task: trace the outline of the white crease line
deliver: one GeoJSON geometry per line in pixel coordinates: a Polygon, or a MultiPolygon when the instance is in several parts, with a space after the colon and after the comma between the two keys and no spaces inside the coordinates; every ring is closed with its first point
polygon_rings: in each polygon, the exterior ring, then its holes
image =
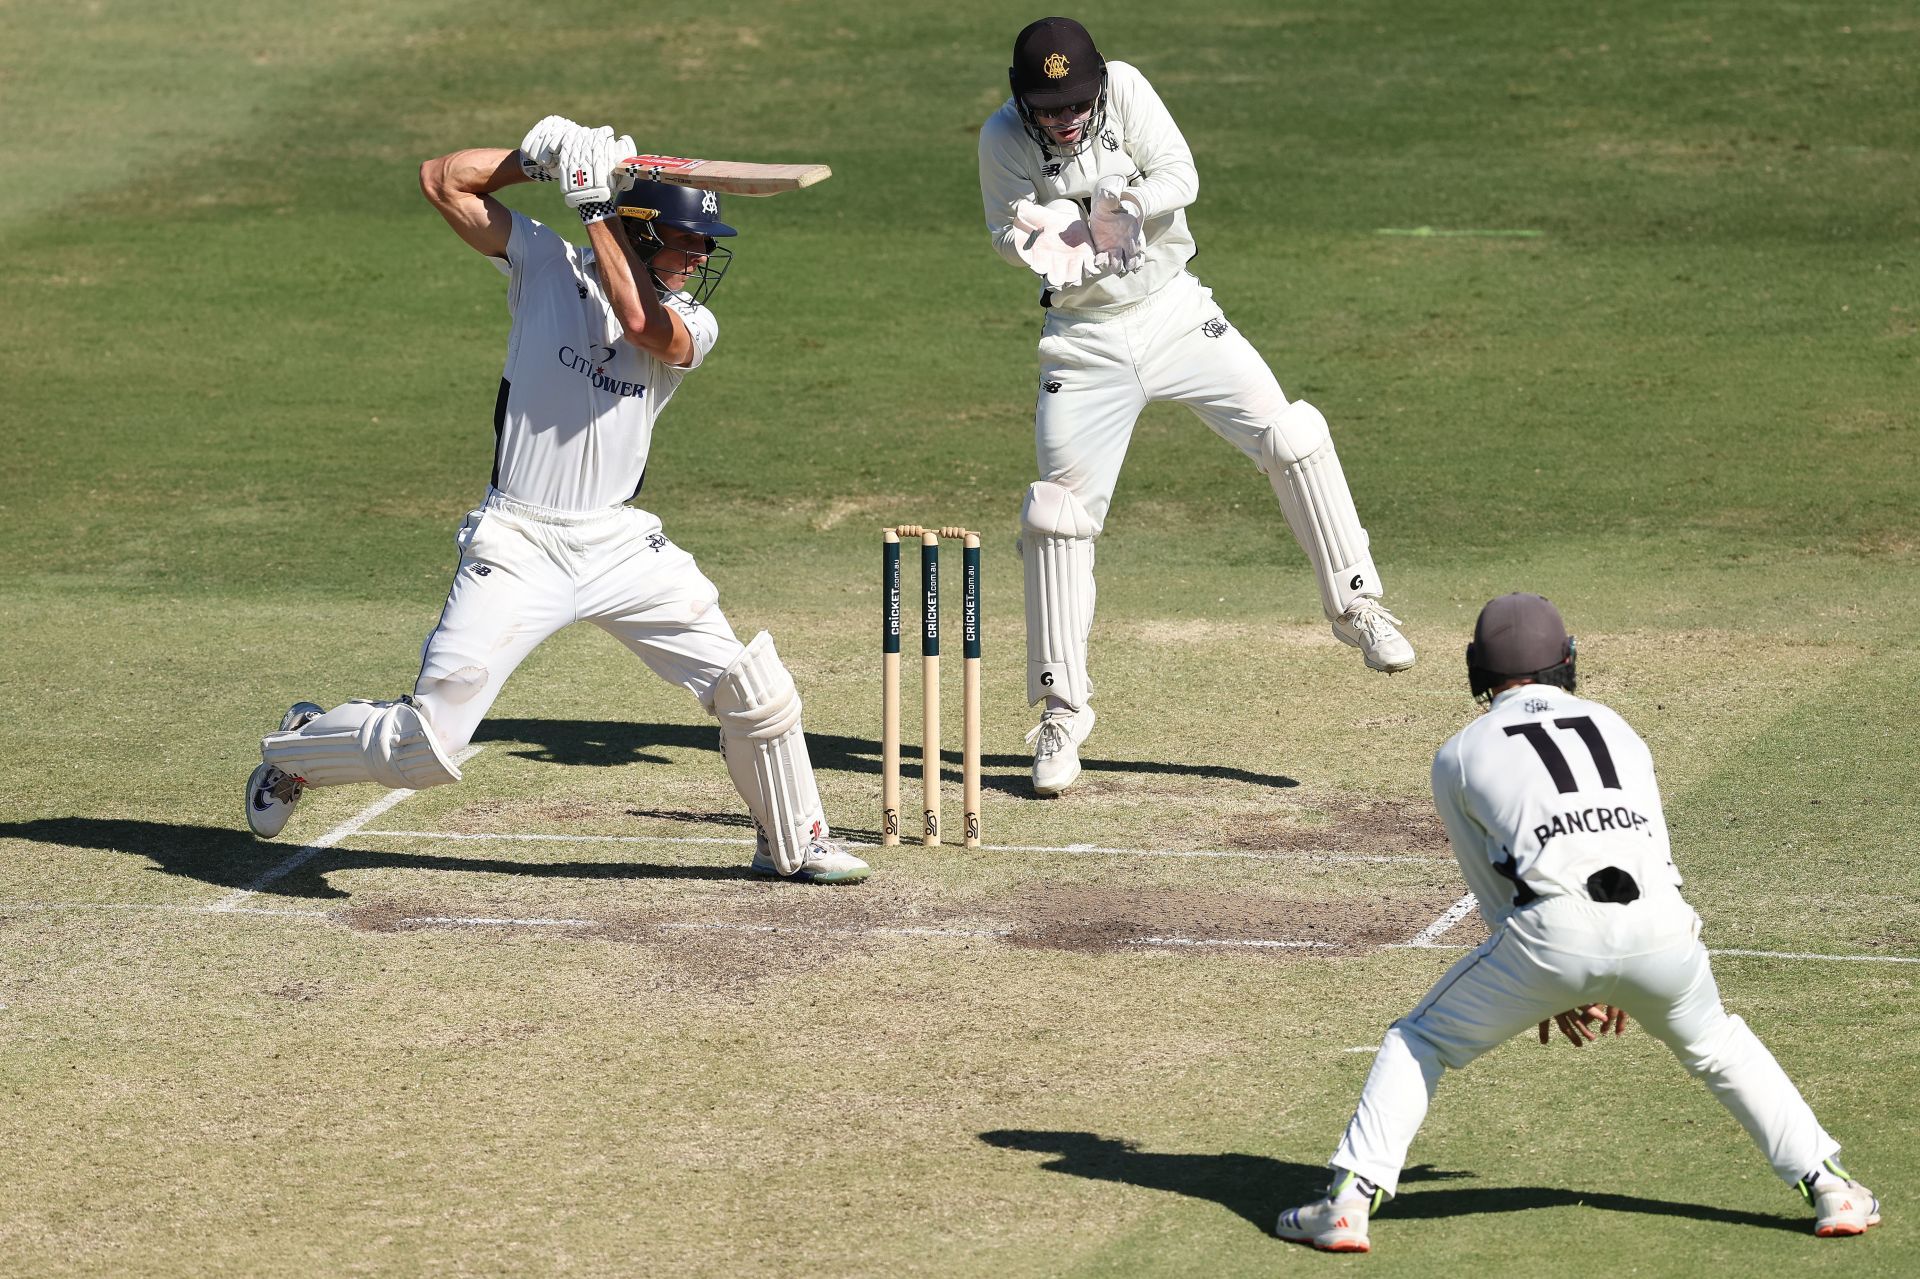
{"type": "MultiPolygon", "coordinates": [[[[1397,863],[1438,864],[1448,859],[1410,855],[1318,853],[1285,851],[1137,849],[1076,844],[1063,846],[984,845],[969,851],[1190,858],[1226,858],[1256,860],[1300,860],[1335,863],[1397,863]]],[[[673,836],[637,836],[448,832],[376,828],[359,831],[367,837],[410,838],[473,842],[529,842],[752,846],[753,840],[741,838],[673,836]]],[[[873,848],[878,845],[853,842],[852,847],[873,848]]],[[[902,844],[903,849],[922,846],[902,844]]],[[[957,851],[959,846],[943,845],[957,851]]]]}
{"type": "Polygon", "coordinates": [[[1334,944],[1320,941],[1297,941],[1262,939],[1199,939],[1179,937],[1139,937],[1128,939],[1125,944],[1147,946],[1228,947],[1290,949],[1304,949],[1337,948],[1334,944]]]}
{"type": "Polygon", "coordinates": [[[398,922],[404,925],[567,927],[591,927],[598,926],[599,921],[585,919],[563,918],[464,917],[439,916],[405,917],[398,922]]]}
{"type": "Polygon", "coordinates": [[[361,835],[369,837],[417,838],[451,841],[478,842],[526,842],[715,845],[750,847],[755,843],[754,839],[721,837],[695,837],[474,833],[401,830],[378,828],[362,830],[361,835]]]}
{"type": "MultiPolygon", "coordinates": [[[[411,790],[394,790],[379,798],[356,815],[325,833],[317,840],[298,849],[285,860],[243,889],[237,890],[213,905],[212,910],[223,912],[234,910],[244,901],[290,873],[319,853],[357,832],[367,823],[415,793],[411,790]]],[[[484,748],[479,745],[470,745],[455,756],[453,762],[456,768],[472,758],[484,748]]]]}
{"type": "Polygon", "coordinates": [[[1013,929],[990,929],[976,930],[923,927],[873,928],[860,929],[844,928],[816,928],[797,926],[678,922],[654,924],[657,929],[668,931],[707,931],[757,933],[781,933],[822,936],[863,936],[878,935],[1000,939],[1012,934],[1013,929]]]}
{"type": "Polygon", "coordinates": [[[1709,956],[1730,956],[1778,959],[1870,963],[1920,964],[1920,957],[1872,955],[1837,955],[1810,953],[1777,952],[1743,949],[1708,949],[1709,956]]]}
{"type": "Polygon", "coordinates": [[[1348,1047],[1342,1051],[1347,1054],[1370,1053],[1378,1052],[1379,1044],[1348,1047]]]}
{"type": "Polygon", "coordinates": [[[213,905],[146,904],[142,903],[108,903],[9,902],[0,904],[0,914],[15,910],[38,911],[68,911],[93,910],[151,912],[187,914],[236,914],[326,919],[332,917],[328,911],[238,907],[224,908],[213,905]]]}
{"type": "Polygon", "coordinates": [[[1453,904],[1434,921],[1413,938],[1400,945],[1410,948],[1430,948],[1435,946],[1438,938],[1457,924],[1476,908],[1477,901],[1474,895],[1470,892],[1453,904]]]}

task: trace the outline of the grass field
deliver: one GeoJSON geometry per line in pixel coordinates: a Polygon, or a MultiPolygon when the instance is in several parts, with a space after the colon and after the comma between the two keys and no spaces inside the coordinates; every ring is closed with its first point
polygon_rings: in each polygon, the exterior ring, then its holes
{"type": "MultiPolygon", "coordinates": [[[[23,1275],[1265,1275],[1358,1267],[1372,1274],[1916,1274],[1920,888],[1920,664],[1920,204],[1920,20],[1907,2],[1260,5],[1099,4],[1079,11],[1107,54],[1142,67],[1183,125],[1200,167],[1196,269],[1288,388],[1326,411],[1418,667],[1389,681],[1334,642],[1265,481],[1180,409],[1143,417],[1103,541],[1094,655],[1100,717],[1084,783],[1056,802],[1028,798],[1016,509],[1032,468],[1033,291],[986,243],[972,158],[1027,8],[711,2],[684,12],[434,0],[59,5],[0,3],[0,108],[17,156],[0,201],[0,620],[0,1089],[0,1271],[23,1275]],[[464,782],[379,808],[369,787],[313,793],[275,844],[248,835],[239,801],[260,737],[290,701],[401,694],[445,594],[459,516],[483,494],[506,319],[501,281],[418,197],[418,161],[464,145],[511,145],[547,111],[614,123],[657,152],[830,161],[835,180],[798,196],[728,206],[744,234],[717,303],[723,342],[661,420],[647,500],[715,581],[741,634],[769,628],[800,682],[828,812],[852,840],[872,842],[878,807],[877,527],[905,519],[986,529],[987,851],[877,849],[866,886],[812,891],[746,879],[749,834],[702,712],[595,631],[566,632],[525,664],[476,740],[464,782]],[[1480,603],[1511,588],[1553,596],[1580,639],[1583,688],[1625,713],[1655,750],[1682,867],[1728,1001],[1766,1040],[1888,1209],[1867,1239],[1824,1243],[1733,1121],[1644,1035],[1578,1053],[1518,1039],[1446,1083],[1366,1260],[1327,1258],[1272,1239],[1274,1212],[1313,1195],[1381,1033],[1479,935],[1425,791],[1432,750],[1472,715],[1459,654],[1480,603]]],[[[509,202],[567,226],[552,190],[518,187],[509,202]]]]}

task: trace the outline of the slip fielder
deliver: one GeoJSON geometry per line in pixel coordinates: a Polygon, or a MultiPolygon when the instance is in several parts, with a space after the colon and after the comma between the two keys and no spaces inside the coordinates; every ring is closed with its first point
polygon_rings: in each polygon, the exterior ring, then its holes
{"type": "Polygon", "coordinates": [[[1388,1028],[1334,1158],[1327,1198],[1280,1213],[1277,1235],[1329,1251],[1368,1252],[1370,1214],[1391,1194],[1444,1071],[1462,1068],[1526,1027],[1537,1025],[1543,1045],[1553,1021],[1576,1046],[1637,1019],[1738,1119],[1779,1177],[1800,1189],[1816,1214],[1815,1235],[1858,1235],[1880,1222],[1878,1200],[1839,1165],[1839,1143],[1825,1132],[1791,1080],[1741,1017],[1725,1012],[1700,935],[1701,920],[1681,895],[1650,751],[1619,714],[1575,694],[1574,645],[1556,608],[1537,594],[1495,598],[1482,610],[1466,653],[1470,687],[1488,711],[1445,743],[1431,766],[1432,791],[1455,857],[1492,933],[1487,941],[1452,966],[1410,1013],[1388,1028]]]}
{"type": "Polygon", "coordinates": [[[1039,346],[1036,439],[1039,480],[1028,489],[1020,514],[1026,605],[1029,701],[1047,703],[1034,733],[1033,787],[1041,795],[1058,794],[1080,774],[1078,749],[1094,725],[1087,651],[1095,600],[1094,554],[1136,418],[1150,401],[1182,402],[1267,475],[1289,526],[1316,572],[1323,608],[1337,639],[1360,649],[1369,668],[1393,673],[1413,665],[1416,653],[1379,600],[1384,591],[1325,420],[1312,404],[1288,401],[1263,359],[1185,268],[1197,251],[1184,215],[1199,187],[1192,155],[1179,129],[1145,77],[1127,62],[1105,62],[1080,23],[1056,16],[1031,23],[1014,42],[1010,98],[986,123],[979,138],[979,170],[986,224],[1002,257],[1040,276],[1046,317],[1039,346]]]}
{"type": "Polygon", "coordinates": [[[466,150],[429,160],[420,170],[423,191],[454,231],[505,274],[512,332],[494,413],[495,465],[485,499],[455,534],[461,558],[439,622],[427,639],[413,695],[392,702],[350,701],[329,710],[298,703],[263,741],[246,799],[249,825],[262,838],[280,833],[306,788],[364,782],[414,790],[460,780],[452,757],[465,746],[515,668],[547,637],[575,621],[591,622],[620,640],[657,674],[691,693],[718,719],[726,766],[756,825],[755,872],[813,883],[857,882],[869,867],[831,840],[810,764],[797,689],[765,631],[742,646],[719,607],[717,591],[687,552],[668,540],[657,517],[630,504],[642,488],[654,423],[685,375],[700,365],[715,345],[718,325],[706,304],[732,257],[715,192],[630,179],[617,166],[635,152],[631,139],[552,116],[540,121],[516,150],[466,150]],[[548,227],[500,204],[491,193],[514,183],[557,178],[586,227],[590,248],[576,248],[548,227]]]}

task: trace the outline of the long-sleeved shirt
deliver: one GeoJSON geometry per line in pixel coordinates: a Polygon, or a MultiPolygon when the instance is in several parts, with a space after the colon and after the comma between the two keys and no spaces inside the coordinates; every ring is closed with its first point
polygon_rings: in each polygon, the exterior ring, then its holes
{"type": "Polygon", "coordinates": [[[1146,251],[1141,266],[1127,275],[1107,271],[1074,288],[1052,291],[1049,305],[1073,311],[1116,310],[1144,299],[1180,273],[1197,251],[1183,211],[1196,197],[1199,182],[1190,150],[1173,118],[1145,77],[1130,64],[1114,61],[1107,64],[1106,114],[1099,131],[1069,160],[1050,154],[1026,132],[1011,97],[986,121],[979,138],[980,182],[987,226],[1002,258],[1027,270],[1014,245],[1019,232],[1012,225],[1013,206],[1025,199],[1041,205],[1068,198],[1087,208],[1100,177],[1119,173],[1142,211],[1146,251]]]}
{"type": "Polygon", "coordinates": [[[1584,894],[1588,877],[1610,865],[1629,873],[1646,896],[1679,887],[1650,751],[1636,732],[1613,710],[1552,685],[1530,684],[1498,693],[1489,711],[1449,739],[1436,755],[1431,772],[1433,795],[1456,859],[1489,927],[1496,927],[1519,905],[1538,897],[1584,894]]]}

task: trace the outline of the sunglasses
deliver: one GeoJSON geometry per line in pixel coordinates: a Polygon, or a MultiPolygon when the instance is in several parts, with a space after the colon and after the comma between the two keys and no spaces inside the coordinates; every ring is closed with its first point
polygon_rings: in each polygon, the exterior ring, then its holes
{"type": "Polygon", "coordinates": [[[1097,99],[1090,99],[1080,102],[1051,107],[1029,106],[1030,113],[1037,119],[1052,120],[1068,119],[1088,114],[1093,110],[1097,99]]]}

